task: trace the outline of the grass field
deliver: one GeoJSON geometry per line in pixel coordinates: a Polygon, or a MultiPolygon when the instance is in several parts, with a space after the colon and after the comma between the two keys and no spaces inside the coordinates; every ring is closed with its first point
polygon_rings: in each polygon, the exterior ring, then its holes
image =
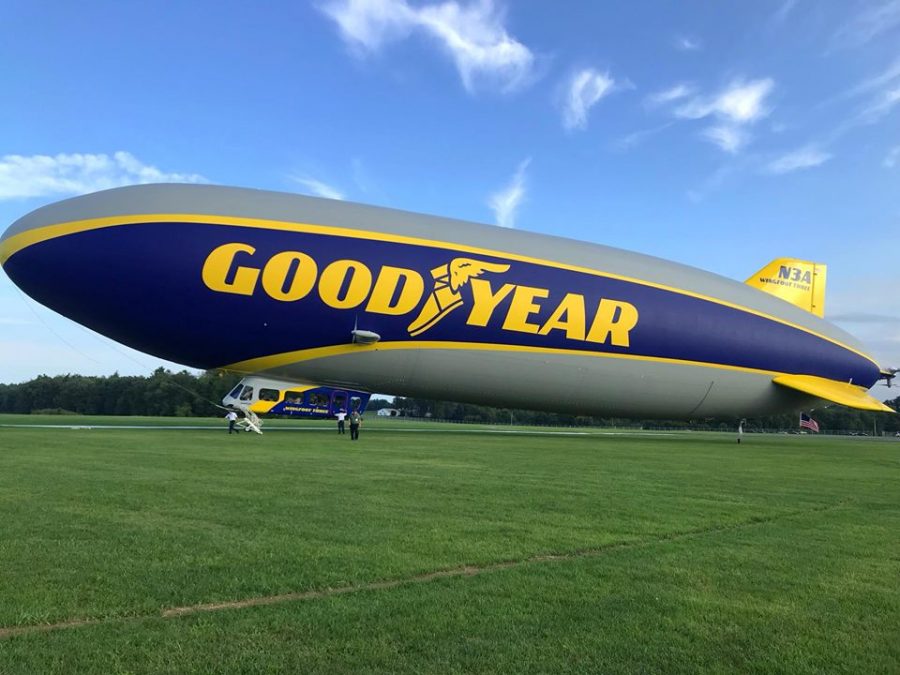
{"type": "MultiPolygon", "coordinates": [[[[674,672],[900,673],[900,440],[748,435],[739,447],[731,434],[500,434],[497,430],[368,419],[356,444],[334,433],[332,423],[304,423],[305,431],[227,436],[221,420],[153,420],[157,423],[215,424],[215,430],[39,429],[0,427],[0,673],[373,672],[674,672]]],[[[0,416],[0,424],[71,422],[67,419],[0,416]]],[[[78,424],[147,422],[136,419],[77,420],[78,424]]]]}

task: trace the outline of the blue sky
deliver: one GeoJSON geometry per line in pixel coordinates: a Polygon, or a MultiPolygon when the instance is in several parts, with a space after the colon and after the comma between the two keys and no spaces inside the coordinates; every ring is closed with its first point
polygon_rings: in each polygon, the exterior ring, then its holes
{"type": "MultiPolygon", "coordinates": [[[[3,104],[0,108],[0,227],[47,202],[128,183],[170,181],[209,182],[321,195],[559,235],[649,253],[743,280],[776,256],[798,256],[829,264],[826,316],[863,340],[883,365],[900,365],[900,0],[718,2],[605,2],[346,0],[311,2],[42,2],[6,0],[0,22],[3,104]]],[[[159,362],[93,334],[24,297],[4,275],[0,279],[0,382],[21,381],[42,373],[145,373],[159,362]]]]}

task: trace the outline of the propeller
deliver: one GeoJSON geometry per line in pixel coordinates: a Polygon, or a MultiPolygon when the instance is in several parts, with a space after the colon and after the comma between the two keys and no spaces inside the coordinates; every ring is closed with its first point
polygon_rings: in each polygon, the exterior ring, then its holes
{"type": "Polygon", "coordinates": [[[891,367],[881,369],[880,378],[881,379],[885,380],[884,386],[891,387],[893,378],[900,372],[900,368],[891,367]]]}

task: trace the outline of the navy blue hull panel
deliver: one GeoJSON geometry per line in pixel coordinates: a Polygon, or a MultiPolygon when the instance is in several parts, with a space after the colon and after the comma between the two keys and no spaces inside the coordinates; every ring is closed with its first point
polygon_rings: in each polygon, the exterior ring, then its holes
{"type": "Polygon", "coordinates": [[[33,298],[72,319],[139,350],[198,368],[212,368],[279,353],[347,344],[354,325],[379,334],[383,342],[439,341],[502,344],[663,358],[817,376],[869,386],[877,380],[879,370],[871,361],[837,344],[797,328],[718,303],[651,286],[539,264],[430,246],[324,234],[180,222],[124,225],[81,232],[34,244],[15,253],[4,266],[12,280],[33,298]],[[287,302],[270,298],[258,284],[253,295],[225,293],[208,289],[200,275],[205,261],[215,248],[236,241],[256,248],[255,254],[239,254],[234,264],[260,269],[276,253],[299,250],[315,259],[319,272],[338,259],[361,261],[375,276],[383,265],[415,269],[426,284],[418,306],[401,316],[366,311],[366,301],[353,308],[335,309],[325,304],[315,290],[299,300],[287,302]],[[473,304],[471,282],[459,289],[464,304],[421,334],[411,338],[408,327],[430,295],[434,281],[431,271],[459,256],[510,267],[504,272],[483,275],[496,289],[506,283],[549,290],[528,320],[542,325],[568,292],[584,296],[588,325],[601,298],[627,302],[639,311],[639,321],[629,333],[628,347],[571,339],[560,329],[541,335],[502,328],[513,293],[499,303],[486,327],[466,324],[473,304]]]}

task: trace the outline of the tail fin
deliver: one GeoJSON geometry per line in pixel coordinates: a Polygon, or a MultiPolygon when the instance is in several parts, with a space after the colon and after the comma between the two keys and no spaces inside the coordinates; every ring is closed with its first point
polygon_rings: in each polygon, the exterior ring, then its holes
{"type": "Polygon", "coordinates": [[[746,280],[746,284],[782,299],[820,317],[824,316],[824,300],[826,280],[826,265],[790,258],[780,258],[771,262],[746,280]]]}

